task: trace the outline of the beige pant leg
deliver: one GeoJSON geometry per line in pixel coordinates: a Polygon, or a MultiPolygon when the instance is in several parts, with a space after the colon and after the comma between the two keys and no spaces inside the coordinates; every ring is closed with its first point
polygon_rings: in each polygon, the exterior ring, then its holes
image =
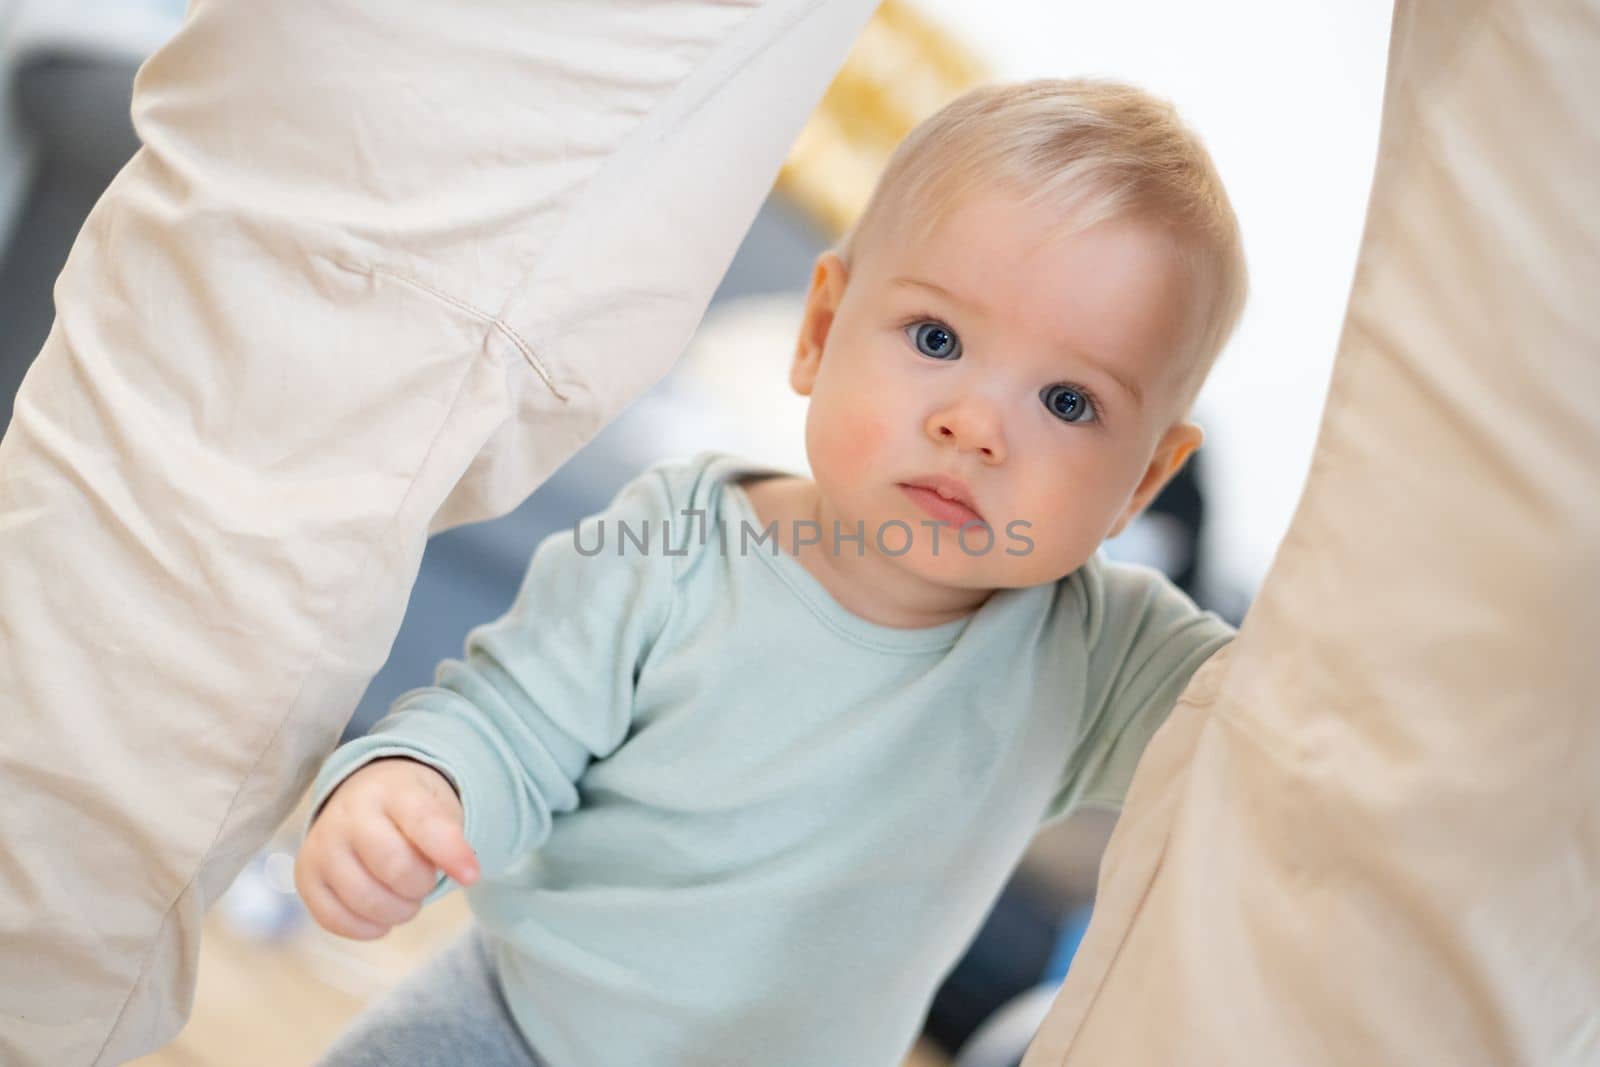
{"type": "Polygon", "coordinates": [[[1296,519],[1237,642],[1198,677],[1143,761],[1102,871],[1101,904],[1076,964],[1024,1065],[1269,1065],[1273,1067],[1587,1067],[1600,1058],[1600,431],[1600,5],[1569,0],[1401,0],[1396,13],[1381,142],[1368,225],[1315,462],[1296,519]]]}
{"type": "Polygon", "coordinates": [[[673,363],[794,139],[873,7],[869,0],[458,2],[322,0],[194,0],[185,27],[139,74],[133,112],[145,145],[90,215],[56,289],[58,321],[22,387],[0,457],[0,1056],[6,1066],[118,1063],[162,1045],[180,1029],[192,1000],[201,916],[301,794],[394,640],[429,531],[506,513],[673,363]]]}

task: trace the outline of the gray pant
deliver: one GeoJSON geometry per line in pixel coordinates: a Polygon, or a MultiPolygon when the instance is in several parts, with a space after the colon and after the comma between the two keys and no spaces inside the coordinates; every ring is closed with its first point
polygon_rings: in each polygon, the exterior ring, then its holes
{"type": "Polygon", "coordinates": [[[482,930],[475,926],[358,1014],[324,1054],[315,1067],[455,1067],[464,1063],[476,1067],[549,1067],[529,1047],[511,1017],[482,930]]]}

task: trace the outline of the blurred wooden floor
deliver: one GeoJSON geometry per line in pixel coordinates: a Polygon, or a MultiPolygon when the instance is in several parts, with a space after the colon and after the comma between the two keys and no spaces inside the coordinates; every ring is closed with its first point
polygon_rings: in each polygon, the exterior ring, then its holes
{"type": "MultiPolygon", "coordinates": [[[[208,916],[203,940],[195,1005],[189,1023],[175,1041],[156,1053],[131,1062],[136,1067],[309,1067],[362,1005],[398,981],[465,928],[471,915],[460,892],[443,897],[413,920],[376,942],[359,942],[335,937],[308,921],[284,941],[263,942],[236,933],[217,909],[208,916]]],[[[947,1067],[949,1061],[929,1050],[918,1049],[904,1067],[947,1067]]]]}

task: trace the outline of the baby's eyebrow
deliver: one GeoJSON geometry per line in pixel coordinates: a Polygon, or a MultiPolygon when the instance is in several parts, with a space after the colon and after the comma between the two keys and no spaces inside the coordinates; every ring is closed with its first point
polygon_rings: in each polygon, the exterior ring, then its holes
{"type": "Polygon", "coordinates": [[[890,284],[926,289],[951,301],[981,311],[981,306],[933,282],[908,276],[899,276],[892,279],[890,284]]]}

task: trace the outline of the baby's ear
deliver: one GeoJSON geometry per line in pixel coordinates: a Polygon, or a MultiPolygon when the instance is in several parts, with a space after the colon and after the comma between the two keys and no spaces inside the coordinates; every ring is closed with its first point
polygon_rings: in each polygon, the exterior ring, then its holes
{"type": "Polygon", "coordinates": [[[810,396],[838,306],[843,294],[849,271],[836,253],[828,251],[821,254],[816,261],[806,301],[790,375],[791,386],[801,396],[810,396]]]}
{"type": "Polygon", "coordinates": [[[1132,520],[1137,517],[1179,470],[1204,439],[1204,430],[1196,423],[1180,420],[1169,427],[1157,445],[1145,472],[1123,512],[1107,536],[1114,537],[1121,533],[1132,520]]]}

